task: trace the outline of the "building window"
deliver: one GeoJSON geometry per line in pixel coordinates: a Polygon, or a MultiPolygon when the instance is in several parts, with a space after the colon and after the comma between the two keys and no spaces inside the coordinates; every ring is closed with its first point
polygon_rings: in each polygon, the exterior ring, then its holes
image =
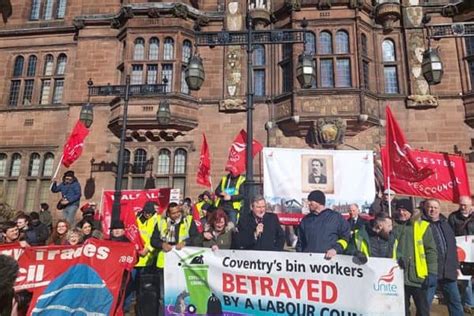
{"type": "Polygon", "coordinates": [[[319,42],[320,47],[319,52],[321,54],[332,54],[332,37],[331,33],[327,31],[324,31],[320,33],[320,38],[319,42]]]}
{"type": "Polygon", "coordinates": [[[183,65],[181,71],[181,92],[185,94],[189,94],[190,92],[188,85],[185,79],[185,74],[186,66],[183,65]]]}
{"type": "Polygon", "coordinates": [[[189,59],[191,58],[192,52],[192,45],[191,41],[187,40],[185,40],[183,41],[182,54],[182,62],[184,63],[188,63],[189,59]]]}
{"type": "Polygon", "coordinates": [[[167,37],[164,42],[164,54],[163,59],[166,60],[173,60],[174,58],[174,41],[172,38],[168,37],[167,37]]]}
{"type": "Polygon", "coordinates": [[[53,17],[53,0],[45,0],[44,7],[44,14],[43,16],[44,20],[51,20],[53,17]]]}
{"type": "Polygon", "coordinates": [[[144,39],[140,38],[137,38],[135,41],[133,59],[136,60],[142,60],[144,59],[145,45],[144,39]]]}
{"type": "Polygon", "coordinates": [[[133,65],[132,67],[131,84],[138,85],[144,83],[142,82],[143,78],[143,65],[133,65]]]}
{"type": "Polygon", "coordinates": [[[347,58],[341,58],[336,60],[336,75],[337,81],[336,86],[339,87],[351,87],[351,79],[350,64],[350,60],[347,58]]]}
{"type": "Polygon", "coordinates": [[[316,38],[315,34],[310,32],[306,32],[305,35],[305,53],[312,55],[316,54],[316,38]]]}
{"type": "Polygon", "coordinates": [[[141,149],[137,149],[135,152],[134,156],[133,173],[136,174],[144,174],[145,172],[146,163],[147,159],[147,153],[145,150],[141,149]]]}
{"type": "Polygon", "coordinates": [[[57,61],[56,74],[57,75],[64,75],[65,73],[66,66],[67,62],[67,56],[64,54],[60,54],[57,61]]]}
{"type": "Polygon", "coordinates": [[[398,77],[397,70],[396,58],[395,49],[395,43],[391,40],[384,40],[382,44],[382,57],[384,69],[384,89],[385,93],[390,94],[395,94],[399,93],[398,77]]]}
{"type": "Polygon", "coordinates": [[[361,47],[362,55],[364,56],[368,56],[368,49],[367,36],[365,34],[361,34],[361,47]]]}
{"type": "Polygon", "coordinates": [[[64,19],[67,5],[67,0],[32,0],[31,3],[30,20],[45,20],[60,19],[64,19]]]}
{"type": "Polygon", "coordinates": [[[53,73],[54,58],[53,55],[48,54],[47,56],[46,54],[44,66],[43,73],[44,76],[51,76],[53,73]]]}
{"type": "Polygon", "coordinates": [[[283,44],[282,47],[282,62],[281,60],[280,65],[282,72],[282,92],[284,93],[291,92],[292,90],[293,83],[292,78],[293,80],[292,63],[292,45],[290,44],[283,44]]]}
{"type": "Polygon", "coordinates": [[[345,31],[338,31],[336,34],[336,54],[348,54],[349,52],[349,36],[347,32],[345,31]]]}
{"type": "Polygon", "coordinates": [[[12,156],[12,158],[10,168],[10,177],[17,177],[20,175],[21,163],[21,155],[18,153],[14,153],[12,156]]]}
{"type": "Polygon", "coordinates": [[[54,157],[55,156],[51,153],[46,153],[44,157],[44,160],[42,174],[43,177],[49,177],[53,175],[54,157]]]}
{"type": "Polygon", "coordinates": [[[41,104],[48,104],[49,102],[50,91],[51,85],[51,80],[42,80],[41,90],[40,103],[41,104]]]}
{"type": "Polygon", "coordinates": [[[7,155],[3,153],[0,153],[0,177],[4,177],[6,175],[7,165],[7,155]]]}
{"type": "Polygon", "coordinates": [[[40,12],[41,0],[32,0],[31,11],[30,16],[30,20],[39,20],[40,12]]]}
{"type": "Polygon", "coordinates": [[[31,154],[29,163],[28,176],[31,177],[35,177],[39,175],[40,167],[40,156],[38,153],[35,153],[31,154]]]}
{"type": "Polygon", "coordinates": [[[56,79],[55,82],[53,97],[53,104],[58,104],[62,103],[64,88],[64,80],[60,79],[56,79]]]}
{"type": "Polygon", "coordinates": [[[183,149],[177,149],[175,153],[174,166],[174,173],[179,174],[185,174],[186,172],[186,156],[187,154],[185,150],[183,149]]]}
{"type": "Polygon", "coordinates": [[[158,69],[158,65],[154,65],[150,64],[152,65],[147,65],[147,84],[155,84],[157,83],[158,69]]]}
{"type": "Polygon", "coordinates": [[[168,174],[170,169],[171,152],[169,150],[165,149],[160,149],[158,157],[157,174],[160,175],[168,174]]]}
{"type": "Polygon", "coordinates": [[[163,64],[162,67],[162,83],[164,78],[168,79],[167,80],[166,87],[166,92],[170,92],[172,91],[173,73],[173,65],[171,64],[163,64]]]}
{"type": "Polygon", "coordinates": [[[11,83],[10,90],[9,105],[12,106],[17,106],[18,101],[20,92],[21,81],[17,80],[12,80],[11,83]]]}
{"type": "Polygon", "coordinates": [[[173,150],[163,148],[159,150],[158,156],[156,172],[156,184],[158,188],[162,188],[171,187],[176,189],[180,189],[182,195],[185,196],[186,175],[187,157],[187,151],[182,148],[177,148],[173,150]]]}
{"type": "Polygon", "coordinates": [[[67,4],[67,1],[65,0],[59,0],[57,6],[57,13],[56,15],[58,19],[63,19],[65,17],[65,13],[67,4]]]}
{"type": "Polygon", "coordinates": [[[35,55],[31,55],[28,60],[27,74],[25,75],[28,77],[33,77],[37,74],[36,73],[37,57],[35,55]]]}
{"type": "Polygon", "coordinates": [[[18,56],[15,61],[14,66],[13,77],[21,77],[23,72],[24,58],[23,56],[18,56]]]}
{"type": "Polygon", "coordinates": [[[474,37],[465,37],[466,55],[466,60],[468,65],[468,69],[470,76],[471,86],[471,90],[474,90],[474,37]]]}
{"type": "Polygon", "coordinates": [[[255,96],[265,96],[265,68],[266,62],[265,51],[265,47],[262,45],[255,45],[253,51],[253,65],[254,79],[253,77],[254,83],[254,92],[255,96]]]}
{"type": "Polygon", "coordinates": [[[321,81],[321,86],[324,88],[330,88],[334,87],[334,77],[333,60],[331,59],[323,59],[322,58],[320,67],[321,81]]]}
{"type": "Polygon", "coordinates": [[[159,39],[155,37],[152,37],[149,42],[149,55],[148,59],[151,60],[158,60],[159,56],[159,39]]]}
{"type": "Polygon", "coordinates": [[[363,85],[365,89],[369,89],[370,85],[369,87],[369,62],[365,60],[363,62],[363,85]]]}

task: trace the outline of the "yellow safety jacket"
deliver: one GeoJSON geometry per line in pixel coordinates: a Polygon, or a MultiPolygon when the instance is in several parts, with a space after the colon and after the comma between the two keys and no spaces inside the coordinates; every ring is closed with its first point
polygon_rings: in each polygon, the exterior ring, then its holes
{"type": "MultiPolygon", "coordinates": [[[[363,253],[368,257],[370,257],[370,253],[369,246],[367,242],[361,235],[358,229],[354,233],[354,237],[356,248],[363,253]]],[[[397,255],[398,239],[395,239],[392,252],[392,259],[397,259],[397,255]]]]}
{"type": "Polygon", "coordinates": [[[423,237],[429,226],[429,222],[423,220],[419,221],[413,221],[414,229],[413,227],[414,235],[414,245],[415,261],[416,273],[419,278],[424,279],[428,274],[428,268],[423,241],[423,237]]]}
{"type": "Polygon", "coordinates": [[[147,266],[152,265],[156,254],[155,249],[151,246],[150,242],[152,234],[153,234],[154,228],[158,222],[161,216],[155,213],[154,215],[144,222],[142,224],[141,220],[137,217],[137,226],[142,239],[144,243],[144,247],[150,250],[146,256],[139,256],[139,259],[135,267],[143,267],[147,266]]]}
{"type": "MultiPolygon", "coordinates": [[[[234,194],[232,195],[238,195],[240,187],[245,180],[245,178],[243,175],[239,175],[239,177],[236,184],[234,194]]],[[[220,183],[221,191],[225,193],[226,188],[226,184],[228,180],[228,176],[223,176],[220,183]]],[[[242,201],[235,201],[231,203],[233,204],[232,205],[235,210],[240,211],[242,205],[242,201]]],[[[216,203],[216,207],[218,207],[220,203],[220,198],[217,198],[216,203]]]]}
{"type": "MultiPolygon", "coordinates": [[[[193,219],[192,215],[188,215],[183,218],[179,228],[178,240],[177,243],[179,243],[189,238],[189,232],[193,219]]],[[[157,224],[157,229],[159,230],[160,236],[163,241],[167,233],[167,217],[161,217],[157,224]]],[[[164,251],[160,251],[158,255],[157,264],[156,264],[158,268],[164,268],[164,264],[165,264],[164,260],[165,256],[164,255],[164,251]]]]}

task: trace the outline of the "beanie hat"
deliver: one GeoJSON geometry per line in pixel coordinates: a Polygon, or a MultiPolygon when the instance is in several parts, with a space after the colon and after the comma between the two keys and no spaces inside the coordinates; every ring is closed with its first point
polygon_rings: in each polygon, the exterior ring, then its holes
{"type": "Polygon", "coordinates": [[[311,192],[310,193],[308,196],[308,201],[314,201],[322,205],[325,205],[326,203],[326,199],[325,195],[322,191],[318,190],[315,190],[311,192]]]}
{"type": "Polygon", "coordinates": [[[400,199],[399,201],[398,199],[396,206],[397,204],[397,209],[404,209],[411,213],[413,213],[413,207],[412,202],[408,199],[400,199]]]}
{"type": "Polygon", "coordinates": [[[124,229],[125,227],[124,223],[122,222],[124,221],[118,220],[117,221],[113,221],[111,224],[110,228],[111,230],[116,229],[124,229]]]}
{"type": "Polygon", "coordinates": [[[70,170],[68,172],[67,170],[64,174],[65,177],[74,177],[74,171],[70,170]]]}
{"type": "Polygon", "coordinates": [[[153,214],[156,212],[155,209],[155,203],[150,201],[149,201],[147,202],[146,202],[142,210],[144,213],[153,214]]]}

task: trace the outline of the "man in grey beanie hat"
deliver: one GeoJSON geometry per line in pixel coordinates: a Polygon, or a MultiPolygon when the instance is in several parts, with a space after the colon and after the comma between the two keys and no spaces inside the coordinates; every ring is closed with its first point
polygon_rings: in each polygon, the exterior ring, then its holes
{"type": "Polygon", "coordinates": [[[341,254],[347,247],[351,235],[349,223],[343,218],[341,214],[325,207],[326,199],[324,192],[318,190],[314,190],[308,196],[308,203],[310,211],[302,220],[299,226],[298,233],[298,242],[295,249],[299,252],[324,253],[326,259],[332,259],[337,253],[341,254]]]}

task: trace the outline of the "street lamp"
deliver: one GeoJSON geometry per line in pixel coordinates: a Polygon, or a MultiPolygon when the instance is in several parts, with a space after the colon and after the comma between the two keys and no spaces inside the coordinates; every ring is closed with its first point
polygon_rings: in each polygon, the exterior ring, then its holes
{"type": "Polygon", "coordinates": [[[87,104],[84,104],[81,108],[79,119],[81,121],[82,121],[87,128],[90,128],[93,122],[93,107],[91,103],[90,104],[91,88],[93,84],[93,83],[91,79],[89,79],[87,83],[88,87],[88,100],[87,104]]]}
{"type": "Polygon", "coordinates": [[[308,54],[304,53],[298,57],[298,62],[296,70],[296,77],[302,88],[311,88],[316,79],[315,62],[312,56],[308,54]]]}
{"type": "Polygon", "coordinates": [[[443,67],[442,61],[439,55],[439,49],[428,48],[423,54],[422,67],[422,73],[426,81],[431,85],[435,85],[440,83],[444,72],[443,67]]]}
{"type": "Polygon", "coordinates": [[[170,105],[168,101],[166,100],[161,100],[159,104],[159,107],[157,113],[157,120],[160,125],[168,125],[170,122],[171,118],[170,109],[170,105]]]}
{"type": "Polygon", "coordinates": [[[166,82],[163,80],[163,84],[148,84],[130,85],[130,76],[127,74],[125,85],[115,85],[95,86],[89,85],[89,96],[115,96],[123,98],[124,102],[122,120],[122,125],[120,137],[120,141],[117,167],[118,165],[117,175],[115,183],[114,201],[112,208],[112,221],[119,220],[121,208],[120,208],[122,181],[124,170],[124,162],[125,142],[127,125],[128,105],[130,96],[150,96],[165,95],[167,86],[166,82]]]}
{"type": "MultiPolygon", "coordinates": [[[[254,181],[253,170],[253,113],[254,107],[253,100],[254,94],[253,79],[253,67],[252,54],[254,45],[277,44],[287,44],[304,43],[306,31],[305,27],[307,23],[304,19],[302,23],[303,30],[287,29],[263,30],[254,30],[251,16],[247,9],[246,24],[246,30],[242,31],[230,31],[208,32],[195,31],[196,46],[206,46],[210,47],[240,45],[246,47],[247,57],[247,78],[246,101],[247,139],[246,140],[246,178],[244,190],[244,204],[246,212],[250,212],[250,202],[255,193],[256,182],[254,181]]],[[[205,77],[201,58],[195,55],[190,61],[185,71],[185,79],[188,85],[191,90],[199,90],[205,77]]],[[[299,59],[298,67],[299,73],[298,79],[304,88],[311,87],[311,84],[315,77],[314,62],[309,60],[310,56],[304,53],[299,59]]]]}

